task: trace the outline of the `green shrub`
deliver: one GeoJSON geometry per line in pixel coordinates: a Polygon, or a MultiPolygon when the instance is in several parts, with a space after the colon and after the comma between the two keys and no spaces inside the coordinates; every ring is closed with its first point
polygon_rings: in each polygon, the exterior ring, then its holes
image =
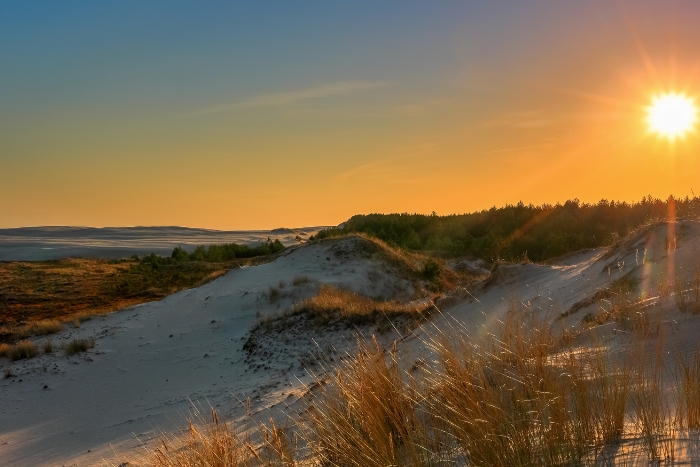
{"type": "MultiPolygon", "coordinates": [[[[254,247],[234,243],[224,244],[214,244],[207,246],[197,246],[192,253],[188,253],[181,247],[176,247],[171,254],[171,259],[177,262],[195,261],[208,262],[220,262],[231,261],[235,259],[251,258],[259,256],[264,256],[277,253],[285,249],[284,245],[276,238],[274,241],[269,238],[258,246],[254,247]]],[[[156,255],[151,255],[140,260],[153,263],[153,258],[149,258],[156,255]]]]}

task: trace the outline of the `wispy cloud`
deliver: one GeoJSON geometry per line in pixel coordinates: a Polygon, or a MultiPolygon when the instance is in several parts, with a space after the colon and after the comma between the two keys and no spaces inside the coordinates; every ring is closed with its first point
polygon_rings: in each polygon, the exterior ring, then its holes
{"type": "Polygon", "coordinates": [[[319,99],[356,93],[375,89],[381,87],[388,86],[389,83],[373,81],[342,81],[300,90],[270,93],[259,95],[246,100],[201,108],[187,115],[190,116],[196,116],[216,113],[229,112],[238,109],[271,107],[282,106],[305,100],[319,99]]]}

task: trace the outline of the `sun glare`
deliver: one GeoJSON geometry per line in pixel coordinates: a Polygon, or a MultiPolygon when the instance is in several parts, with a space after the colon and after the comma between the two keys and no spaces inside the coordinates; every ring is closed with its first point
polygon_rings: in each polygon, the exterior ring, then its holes
{"type": "Polygon", "coordinates": [[[686,96],[678,94],[664,94],[654,98],[651,105],[648,108],[648,121],[651,131],[667,137],[671,139],[681,136],[692,129],[697,117],[697,109],[692,99],[686,96]]]}

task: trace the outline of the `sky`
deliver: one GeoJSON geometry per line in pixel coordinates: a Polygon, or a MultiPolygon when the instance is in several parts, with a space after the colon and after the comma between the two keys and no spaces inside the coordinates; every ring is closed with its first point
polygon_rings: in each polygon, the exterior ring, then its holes
{"type": "Polygon", "coordinates": [[[700,1],[454,1],[318,2],[296,1],[222,2],[138,1],[90,2],[0,1],[0,11],[0,228],[43,225],[119,226],[172,225],[231,230],[338,224],[355,214],[381,212],[462,213],[520,202],[553,204],[574,198],[589,202],[700,194],[700,137],[694,131],[672,141],[649,132],[645,110],[655,95],[672,91],[700,97],[700,1]]]}

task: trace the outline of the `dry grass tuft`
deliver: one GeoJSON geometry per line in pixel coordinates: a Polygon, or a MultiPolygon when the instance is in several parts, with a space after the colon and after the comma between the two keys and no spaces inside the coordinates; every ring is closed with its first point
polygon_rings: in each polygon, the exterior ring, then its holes
{"type": "Polygon", "coordinates": [[[418,305],[411,303],[403,303],[395,301],[379,301],[351,292],[332,287],[324,284],[320,288],[317,295],[303,301],[295,306],[292,310],[292,314],[307,313],[315,319],[318,324],[325,324],[341,320],[346,320],[354,324],[375,323],[382,315],[390,319],[400,315],[412,315],[419,317],[426,311],[427,307],[424,302],[418,305]]]}
{"type": "Polygon", "coordinates": [[[441,432],[429,430],[427,405],[420,402],[425,399],[416,387],[406,382],[399,368],[395,352],[388,358],[375,342],[375,348],[361,348],[355,361],[343,367],[329,386],[325,387],[319,397],[316,410],[307,428],[307,436],[311,450],[319,465],[429,465],[447,454],[441,452],[440,443],[444,437],[441,432]]]}
{"type": "Polygon", "coordinates": [[[10,358],[10,360],[14,361],[24,359],[30,359],[35,357],[39,354],[35,344],[28,340],[24,340],[6,348],[6,356],[10,358]]]}
{"type": "Polygon", "coordinates": [[[156,451],[151,466],[156,467],[233,467],[248,465],[247,461],[250,455],[245,446],[227,424],[220,421],[216,413],[212,411],[212,423],[198,426],[190,422],[188,439],[183,449],[174,449],[166,440],[162,440],[161,446],[156,451]]]}
{"type": "Polygon", "coordinates": [[[65,346],[65,351],[66,355],[71,356],[81,352],[84,352],[95,347],[95,343],[93,339],[74,339],[65,346]]]}
{"type": "Polygon", "coordinates": [[[256,449],[248,442],[240,437],[233,428],[220,419],[218,414],[212,409],[210,422],[204,423],[201,419],[196,423],[190,420],[188,437],[183,446],[175,447],[178,443],[161,440],[161,445],[156,451],[149,465],[153,467],[246,467],[267,466],[294,467],[296,454],[295,450],[283,430],[277,428],[271,419],[269,427],[265,425],[261,426],[262,446],[256,449]]]}
{"type": "Polygon", "coordinates": [[[299,286],[304,284],[311,283],[312,281],[308,276],[302,275],[298,275],[293,278],[292,283],[293,286],[299,286]]]}

